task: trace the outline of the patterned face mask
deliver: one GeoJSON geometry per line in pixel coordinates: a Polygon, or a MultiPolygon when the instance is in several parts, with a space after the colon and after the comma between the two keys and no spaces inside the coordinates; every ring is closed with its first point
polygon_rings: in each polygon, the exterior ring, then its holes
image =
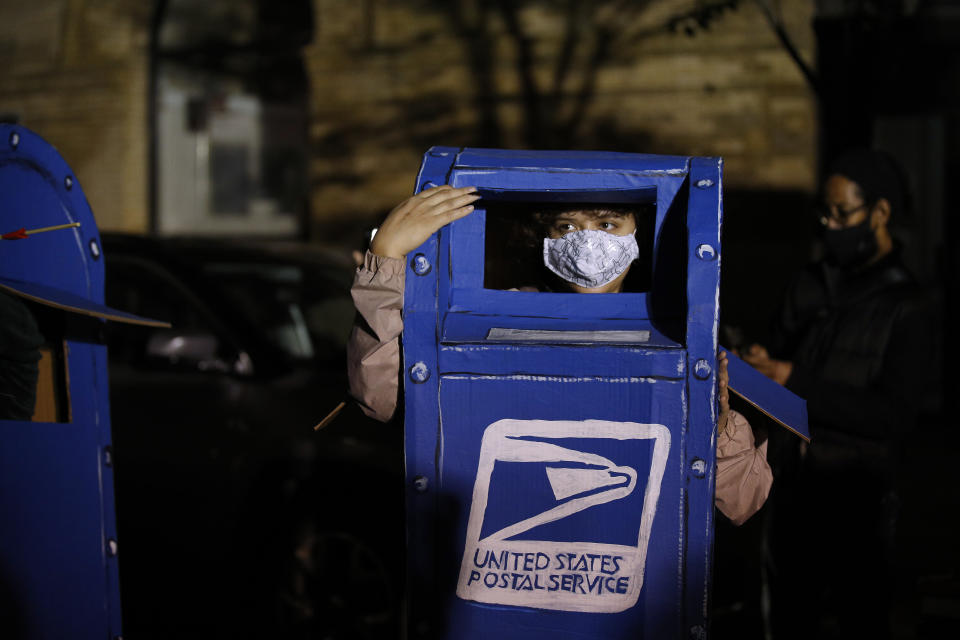
{"type": "Polygon", "coordinates": [[[544,265],[551,271],[568,282],[588,288],[598,288],[611,282],[621,275],[639,255],[639,249],[634,235],[617,236],[601,230],[582,230],[569,233],[557,239],[545,238],[543,252],[544,265]]]}

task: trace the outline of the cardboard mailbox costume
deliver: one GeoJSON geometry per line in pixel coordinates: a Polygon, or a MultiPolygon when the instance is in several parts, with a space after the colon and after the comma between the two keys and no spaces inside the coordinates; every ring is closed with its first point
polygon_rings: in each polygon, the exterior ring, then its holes
{"type": "Polygon", "coordinates": [[[0,636],[18,638],[75,638],[97,640],[120,637],[120,612],[106,349],[98,334],[101,319],[156,326],[170,326],[104,306],[104,266],[96,223],[75,175],[56,150],[37,135],[20,126],[0,125],[0,221],[4,238],[0,242],[0,295],[7,296],[6,307],[23,309],[26,318],[51,307],[61,334],[43,336],[58,354],[49,370],[59,367],[63,398],[58,417],[39,418],[39,407],[51,399],[40,391],[33,422],[0,418],[0,636]],[[29,231],[62,227],[34,235],[29,231]]]}
{"type": "MultiPolygon", "coordinates": [[[[706,634],[713,530],[718,306],[722,204],[720,159],[589,152],[534,152],[434,147],[425,155],[415,191],[435,185],[476,186],[483,196],[474,213],[447,226],[408,256],[404,314],[405,435],[408,494],[410,629],[414,637],[471,638],[699,638],[706,634]],[[486,209],[496,203],[604,203],[655,206],[652,286],[649,292],[591,295],[498,290],[484,288],[486,209]]],[[[774,416],[785,410],[801,433],[806,422],[802,402],[769,395],[771,382],[744,372],[749,385],[764,389],[760,406],[774,416]]]]}

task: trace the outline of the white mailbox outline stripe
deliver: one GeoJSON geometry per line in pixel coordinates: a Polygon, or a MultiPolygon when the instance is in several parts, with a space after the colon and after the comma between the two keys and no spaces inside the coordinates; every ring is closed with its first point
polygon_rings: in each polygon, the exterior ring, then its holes
{"type": "Polygon", "coordinates": [[[671,442],[670,432],[665,425],[599,420],[569,421],[502,419],[488,426],[483,435],[457,590],[458,597],[479,602],[572,611],[613,612],[623,611],[635,605],[642,587],[647,549],[671,442]],[[492,542],[524,548],[559,551],[561,547],[569,549],[573,544],[586,553],[602,553],[609,550],[632,555],[626,571],[632,578],[627,593],[607,596],[602,599],[585,600],[582,595],[559,592],[492,590],[470,585],[471,562],[478,547],[492,542]],[[481,540],[480,535],[486,510],[491,476],[496,461],[554,461],[571,459],[605,467],[631,477],[627,485],[568,501],[533,517],[500,530],[481,540]],[[510,541],[505,539],[539,525],[556,520],[593,506],[625,497],[635,489],[637,475],[635,469],[615,465],[604,457],[541,442],[520,439],[531,436],[552,439],[574,438],[627,440],[652,439],[654,443],[636,547],[590,542],[510,541]]]}

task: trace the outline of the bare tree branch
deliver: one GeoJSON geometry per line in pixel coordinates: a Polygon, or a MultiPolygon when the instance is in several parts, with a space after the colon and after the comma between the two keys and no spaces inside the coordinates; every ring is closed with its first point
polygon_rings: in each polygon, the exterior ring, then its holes
{"type": "Polygon", "coordinates": [[[810,67],[802,57],[791,39],[784,26],[782,20],[779,16],[779,2],[776,3],[776,10],[768,4],[767,0],[754,0],[765,16],[768,23],[778,38],[781,44],[802,73],[808,84],[816,94],[820,95],[820,84],[818,75],[815,70],[810,67]]]}
{"type": "Polygon", "coordinates": [[[499,6],[507,31],[513,39],[517,50],[517,56],[516,67],[522,88],[524,117],[527,143],[531,148],[538,148],[543,146],[543,139],[542,132],[551,128],[549,122],[545,128],[541,104],[541,94],[534,71],[535,60],[530,39],[523,30],[517,10],[516,3],[511,0],[499,0],[499,6]]]}
{"type": "Polygon", "coordinates": [[[573,106],[569,115],[558,132],[560,138],[563,142],[563,146],[569,146],[574,134],[584,119],[595,94],[598,73],[603,64],[608,60],[613,42],[613,34],[606,25],[596,25],[593,41],[593,49],[583,73],[581,84],[574,98],[573,106]]]}
{"type": "Polygon", "coordinates": [[[489,20],[488,6],[486,0],[475,2],[468,0],[454,0],[442,3],[447,9],[455,32],[465,45],[470,67],[474,75],[475,98],[479,113],[479,123],[478,132],[480,143],[491,146],[500,146],[501,130],[497,109],[496,88],[494,80],[494,61],[488,24],[489,20]]]}
{"type": "Polygon", "coordinates": [[[571,68],[578,42],[582,36],[583,12],[582,13],[583,4],[582,0],[566,0],[566,21],[563,40],[560,49],[554,71],[552,94],[551,98],[554,104],[558,104],[562,97],[563,88],[568,74],[571,68]]]}

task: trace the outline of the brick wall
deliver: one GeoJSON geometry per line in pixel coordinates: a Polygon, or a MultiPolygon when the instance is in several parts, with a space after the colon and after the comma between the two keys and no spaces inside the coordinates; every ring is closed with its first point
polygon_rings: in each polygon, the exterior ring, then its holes
{"type": "Polygon", "coordinates": [[[147,116],[147,43],[150,3],[125,0],[31,0],[27,2],[4,2],[0,10],[0,114],[12,116],[56,146],[77,175],[102,229],[145,231],[148,225],[147,116]]]}
{"type": "MultiPolygon", "coordinates": [[[[312,236],[333,240],[375,220],[410,191],[422,152],[434,144],[613,149],[659,153],[723,155],[728,187],[811,191],[815,185],[816,104],[802,77],[755,4],[745,0],[688,37],[682,23],[672,32],[666,24],[699,5],[693,0],[657,0],[617,3],[629,10],[608,11],[613,2],[594,2],[572,22],[578,26],[567,66],[560,65],[567,22],[554,3],[518,2],[515,26],[494,3],[477,0],[314,0],[315,38],[303,53],[311,85],[310,150],[312,236]],[[608,45],[598,64],[590,66],[599,42],[608,45]],[[526,88],[535,87],[537,102],[532,111],[526,88]]],[[[11,114],[55,144],[74,168],[103,228],[144,231],[148,228],[147,43],[151,3],[134,0],[35,0],[4,3],[0,10],[0,113],[11,114]]],[[[781,18],[803,57],[813,63],[812,1],[781,0],[781,18]]]]}
{"type": "MultiPolygon", "coordinates": [[[[614,3],[597,2],[574,22],[581,26],[567,71],[557,87],[555,81],[567,21],[546,3],[519,2],[514,30],[496,6],[483,13],[483,1],[415,2],[315,0],[315,38],[304,54],[311,82],[312,210],[317,235],[335,234],[345,221],[374,220],[410,192],[421,153],[433,144],[616,149],[628,151],[724,156],[728,187],[809,191],[814,188],[816,165],[816,106],[810,89],[754,2],[740,2],[738,9],[717,15],[706,30],[696,26],[693,37],[685,34],[682,20],[672,32],[667,23],[698,6],[693,0],[659,0],[619,4],[639,10],[603,13],[614,3]],[[526,85],[538,88],[537,131],[532,136],[520,59],[528,58],[526,85]],[[609,40],[606,55],[590,72],[590,57],[597,51],[598,33],[609,40]],[[577,118],[578,96],[586,80],[592,88],[577,118]]],[[[813,65],[812,3],[805,0],[782,0],[781,19],[804,59],[813,65]]]]}

